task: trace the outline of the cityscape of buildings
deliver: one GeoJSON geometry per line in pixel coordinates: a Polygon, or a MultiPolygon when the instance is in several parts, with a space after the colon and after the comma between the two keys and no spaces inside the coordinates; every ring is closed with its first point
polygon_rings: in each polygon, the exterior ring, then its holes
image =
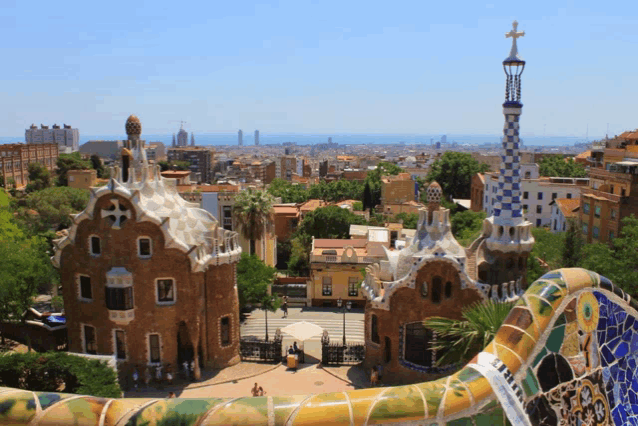
{"type": "MultiPolygon", "coordinates": [[[[302,375],[300,364],[318,364],[326,371],[333,365],[356,364],[349,386],[364,372],[366,386],[374,387],[381,376],[385,385],[411,385],[375,393],[364,424],[371,424],[373,408],[385,401],[373,419],[385,423],[398,419],[406,424],[586,424],[620,424],[617,419],[638,414],[626,388],[635,384],[638,317],[628,294],[602,276],[579,268],[547,272],[535,283],[530,282],[530,264],[544,262],[534,251],[538,230],[550,235],[576,231],[585,244],[611,244],[623,231],[624,219],[638,214],[638,129],[596,141],[560,146],[522,145],[522,76],[526,63],[518,52],[517,39],[525,35],[513,21],[510,53],[503,62],[506,88],[503,105],[503,136],[492,144],[459,144],[444,134],[423,143],[339,144],[337,136],[309,145],[289,141],[279,144],[260,143],[260,130],[254,130],[254,144],[244,145],[243,130],[237,130],[237,144],[199,146],[182,121],[170,144],[143,139],[143,120],[130,114],[120,139],[80,141],[79,128],[57,125],[26,128],[24,141],[0,145],[1,194],[13,198],[11,206],[26,206],[43,174],[67,179],[56,183],[82,192],[88,200],[83,208],[71,215],[70,225],[47,230],[59,283],[48,297],[62,296],[63,310],[41,314],[31,307],[19,321],[27,332],[64,332],[60,351],[110,361],[127,396],[150,398],[132,403],[118,419],[142,423],[135,414],[158,401],[150,382],[173,389],[173,377],[183,371],[182,392],[198,392],[220,373],[219,386],[262,375],[243,372],[237,366],[251,361],[281,363],[302,375]],[[448,361],[446,351],[454,351],[454,341],[426,325],[432,318],[463,325],[469,308],[505,305],[509,312],[481,352],[463,361],[448,361]],[[467,214],[481,222],[476,234],[462,240],[454,227],[456,214],[467,214]],[[259,283],[245,279],[259,264],[272,273],[268,283],[259,283]],[[420,416],[404,416],[402,410],[415,395],[422,407],[420,416]],[[471,171],[440,166],[457,154],[471,171]],[[547,171],[548,163],[574,167],[576,174],[547,171]],[[57,328],[28,318],[39,316],[62,322],[57,328]],[[353,184],[361,186],[361,196],[338,193],[353,184]],[[348,216],[348,227],[320,214],[348,216]],[[313,189],[330,187],[333,193],[310,197],[313,189]],[[308,267],[293,269],[291,260],[294,256],[308,267]],[[259,298],[245,295],[263,284],[259,298]],[[577,407],[579,423],[567,407],[577,407]],[[305,327],[306,333],[296,334],[293,326],[305,327]],[[80,166],[63,170],[65,161],[80,166]],[[251,260],[257,262],[249,268],[238,266],[251,260]],[[287,322],[294,305],[297,318],[287,322]],[[464,172],[469,184],[458,185],[464,172]],[[346,315],[358,315],[347,324],[346,315]],[[188,389],[190,381],[203,382],[188,389]]],[[[321,412],[312,424],[330,424],[338,414],[354,425],[356,399],[335,391],[313,401],[321,412]]],[[[293,424],[298,411],[275,417],[284,404],[302,411],[311,396],[282,402],[270,396],[250,402],[268,418],[255,424],[293,424]]],[[[230,424],[253,415],[240,408],[224,417],[213,415],[240,400],[233,398],[218,406],[207,405],[197,424],[230,424]]],[[[45,404],[56,404],[59,398],[39,399],[34,425],[49,415],[45,404]]],[[[155,421],[181,412],[174,405],[151,416],[155,421]]],[[[103,407],[101,425],[106,417],[113,398],[103,407]]],[[[67,415],[66,425],[81,415],[76,411],[67,415]]],[[[256,383],[253,396],[266,396],[256,383]]]]}

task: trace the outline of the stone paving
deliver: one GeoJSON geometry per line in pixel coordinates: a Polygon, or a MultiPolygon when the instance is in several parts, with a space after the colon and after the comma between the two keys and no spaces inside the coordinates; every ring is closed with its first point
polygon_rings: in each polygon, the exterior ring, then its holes
{"type": "Polygon", "coordinates": [[[369,376],[361,366],[349,366],[321,367],[317,364],[304,364],[296,371],[288,369],[282,364],[269,364],[244,362],[228,368],[205,373],[203,381],[187,383],[176,382],[173,386],[150,386],[146,388],[142,386],[138,389],[125,392],[125,398],[147,398],[166,397],[171,390],[180,398],[230,397],[242,397],[251,396],[250,391],[256,381],[271,396],[334,392],[338,392],[369,387],[369,376]]]}

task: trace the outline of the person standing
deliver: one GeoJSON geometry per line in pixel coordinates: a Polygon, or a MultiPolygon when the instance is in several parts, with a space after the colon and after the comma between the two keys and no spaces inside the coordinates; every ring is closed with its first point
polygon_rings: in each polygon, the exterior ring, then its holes
{"type": "Polygon", "coordinates": [[[285,294],[283,297],[283,302],[281,308],[283,312],[283,318],[287,318],[288,312],[288,298],[285,294]]]}
{"type": "Polygon", "coordinates": [[[264,396],[266,392],[265,393],[264,389],[260,386],[258,390],[258,396],[264,396]]]}
{"type": "Polygon", "coordinates": [[[253,397],[259,396],[259,392],[260,388],[258,385],[258,383],[255,383],[253,389],[252,387],[251,392],[253,397]]]}
{"type": "Polygon", "coordinates": [[[378,373],[376,367],[376,366],[371,369],[371,377],[370,381],[371,383],[371,387],[375,387],[377,386],[378,378],[378,373]]]}

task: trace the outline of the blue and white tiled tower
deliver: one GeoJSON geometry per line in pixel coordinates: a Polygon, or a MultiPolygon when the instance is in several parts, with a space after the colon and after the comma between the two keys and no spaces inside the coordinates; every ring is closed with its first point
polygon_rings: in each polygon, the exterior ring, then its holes
{"type": "Polygon", "coordinates": [[[521,200],[521,187],[519,139],[519,120],[522,112],[521,93],[521,76],[525,66],[525,61],[519,56],[517,48],[517,38],[524,36],[524,32],[517,31],[518,22],[514,21],[512,31],[506,33],[506,37],[512,37],[512,46],[509,56],[502,62],[506,76],[506,84],[505,101],[503,105],[505,120],[498,189],[493,215],[485,220],[483,234],[486,238],[487,249],[491,252],[497,252],[522,255],[526,258],[532,248],[534,241],[531,231],[532,224],[524,219],[521,200]]]}

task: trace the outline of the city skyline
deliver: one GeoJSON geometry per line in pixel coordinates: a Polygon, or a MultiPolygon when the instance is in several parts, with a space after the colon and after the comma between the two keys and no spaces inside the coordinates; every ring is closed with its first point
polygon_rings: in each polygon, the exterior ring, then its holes
{"type": "Polygon", "coordinates": [[[575,136],[596,135],[615,134],[634,126],[631,101],[637,89],[631,84],[633,59],[625,54],[638,39],[638,30],[627,24],[638,11],[633,3],[620,6],[591,2],[554,4],[548,1],[530,5],[502,2],[456,5],[403,2],[386,9],[383,3],[285,2],[274,4],[180,5],[160,0],[157,5],[131,4],[60,6],[64,14],[16,2],[1,9],[7,23],[0,32],[14,43],[1,49],[14,65],[0,71],[6,101],[0,115],[3,137],[19,137],[31,123],[74,122],[83,134],[114,134],[111,123],[118,123],[132,112],[144,118],[146,134],[175,133],[173,119],[182,118],[189,122],[189,133],[234,132],[238,129],[258,129],[266,133],[496,134],[500,128],[498,98],[503,86],[495,67],[509,48],[502,29],[518,18],[521,30],[535,36],[520,42],[521,55],[535,65],[526,70],[526,131],[536,136],[575,136]],[[75,26],[58,25],[71,20],[75,26]]]}

